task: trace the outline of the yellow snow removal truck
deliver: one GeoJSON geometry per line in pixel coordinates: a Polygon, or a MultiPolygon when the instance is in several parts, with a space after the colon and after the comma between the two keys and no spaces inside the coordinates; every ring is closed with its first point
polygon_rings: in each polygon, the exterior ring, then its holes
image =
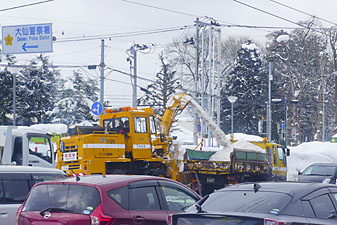
{"type": "Polygon", "coordinates": [[[191,158],[188,150],[185,154],[185,158],[179,158],[181,151],[177,145],[173,145],[173,137],[169,136],[170,128],[177,114],[190,104],[216,136],[218,142],[223,147],[231,144],[222,131],[207,115],[198,104],[189,95],[181,94],[173,97],[163,116],[159,117],[155,115],[152,108],[137,109],[129,107],[107,109],[100,117],[100,126],[77,126],[69,130],[67,135],[58,140],[57,167],[65,172],[70,176],[90,174],[142,174],[168,177],[186,184],[197,187],[200,193],[202,189],[213,190],[231,183],[259,180],[270,180],[277,177],[286,178],[286,154],[280,154],[285,151],[278,150],[280,146],[271,143],[261,142],[252,143],[259,146],[266,151],[257,153],[253,158],[251,150],[234,150],[229,161],[210,161],[209,159],[191,158]]]}

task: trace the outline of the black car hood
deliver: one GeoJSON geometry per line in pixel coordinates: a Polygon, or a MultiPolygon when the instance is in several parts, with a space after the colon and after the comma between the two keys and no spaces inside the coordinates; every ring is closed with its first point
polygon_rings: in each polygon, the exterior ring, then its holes
{"type": "Polygon", "coordinates": [[[298,177],[298,181],[301,182],[320,182],[320,183],[324,181],[325,179],[333,177],[331,176],[323,176],[307,175],[299,175],[298,177]]]}

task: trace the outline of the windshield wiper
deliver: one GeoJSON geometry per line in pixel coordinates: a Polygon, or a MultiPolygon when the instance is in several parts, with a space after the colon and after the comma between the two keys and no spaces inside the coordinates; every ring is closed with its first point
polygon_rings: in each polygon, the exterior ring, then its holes
{"type": "Polygon", "coordinates": [[[40,215],[43,216],[44,216],[45,212],[66,212],[70,213],[74,212],[71,210],[60,208],[55,208],[49,207],[51,208],[47,208],[41,211],[40,210],[40,215]]]}
{"type": "Polygon", "coordinates": [[[309,176],[331,176],[333,175],[323,174],[306,174],[309,176]]]}

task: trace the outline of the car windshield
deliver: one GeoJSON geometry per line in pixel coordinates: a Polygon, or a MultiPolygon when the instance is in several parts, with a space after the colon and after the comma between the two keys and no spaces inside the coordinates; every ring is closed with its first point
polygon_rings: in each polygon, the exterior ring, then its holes
{"type": "Polygon", "coordinates": [[[81,185],[61,184],[50,184],[46,185],[40,185],[33,188],[22,210],[23,212],[32,211],[42,211],[51,208],[61,210],[62,208],[64,212],[70,212],[80,214],[85,214],[89,215],[100,203],[100,197],[99,193],[97,189],[93,187],[81,185]]]}
{"type": "MultiPolygon", "coordinates": [[[[283,193],[262,191],[254,192],[254,190],[249,191],[247,190],[239,190],[237,191],[221,191],[215,192],[208,197],[201,205],[203,211],[210,213],[235,212],[265,213],[277,214],[285,208],[292,198],[290,195],[283,193]],[[231,204],[223,204],[226,202],[231,204]]],[[[186,211],[195,211],[196,207],[192,206],[186,211]]]]}
{"type": "Polygon", "coordinates": [[[302,175],[313,175],[326,176],[330,176],[334,175],[335,171],[336,171],[336,167],[334,166],[316,165],[312,165],[308,167],[303,171],[302,175]]]}

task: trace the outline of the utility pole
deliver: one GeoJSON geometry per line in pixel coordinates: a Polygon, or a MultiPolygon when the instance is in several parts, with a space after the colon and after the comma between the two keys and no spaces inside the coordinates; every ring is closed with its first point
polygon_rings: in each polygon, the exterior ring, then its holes
{"type": "Polygon", "coordinates": [[[271,105],[271,81],[273,80],[272,69],[273,63],[271,62],[269,62],[269,69],[268,86],[268,102],[267,119],[267,139],[270,143],[271,139],[272,125],[272,115],[271,110],[272,112],[271,105]]]}
{"type": "Polygon", "coordinates": [[[101,55],[100,72],[100,102],[104,108],[104,66],[105,68],[104,59],[104,39],[102,39],[101,42],[101,55]]]}
{"type": "MultiPolygon", "coordinates": [[[[199,94],[199,90],[198,83],[199,79],[198,75],[199,61],[199,18],[196,18],[196,22],[195,20],[196,26],[196,40],[195,44],[196,54],[196,58],[195,77],[195,90],[196,92],[195,96],[196,98],[194,99],[198,100],[199,94]]],[[[194,113],[194,125],[193,140],[193,144],[196,145],[198,144],[198,135],[197,137],[198,129],[198,117],[197,113],[194,113]]]]}
{"type": "MultiPolygon", "coordinates": [[[[208,94],[208,114],[211,119],[212,116],[212,95],[212,68],[213,60],[212,62],[213,54],[213,28],[214,27],[210,26],[209,33],[209,66],[209,80],[208,85],[209,89],[208,94]]],[[[211,133],[210,129],[207,129],[208,135],[208,145],[210,148],[211,144],[211,133]]]]}
{"type": "MultiPolygon", "coordinates": [[[[201,42],[201,78],[201,105],[204,110],[205,108],[205,98],[204,94],[205,90],[205,81],[204,83],[205,77],[205,61],[204,57],[205,47],[205,31],[203,28],[201,36],[202,39],[201,42]]],[[[205,125],[202,121],[201,123],[201,136],[203,137],[205,133],[205,125]]]]}
{"type": "Polygon", "coordinates": [[[133,89],[132,107],[135,108],[137,107],[137,51],[141,51],[150,48],[146,45],[144,44],[140,45],[135,43],[131,46],[131,48],[126,51],[129,56],[127,59],[129,62],[131,57],[133,60],[133,73],[134,71],[133,78],[134,78],[133,89]]]}
{"type": "Polygon", "coordinates": [[[288,140],[287,135],[288,131],[287,128],[288,130],[287,125],[287,115],[288,111],[287,113],[288,109],[287,101],[287,97],[285,94],[284,99],[284,105],[285,115],[284,130],[284,145],[286,149],[287,147],[287,138],[288,140]]]}
{"type": "Polygon", "coordinates": [[[16,73],[13,73],[12,77],[13,75],[13,126],[16,126],[16,73]]]}
{"type": "Polygon", "coordinates": [[[133,90],[133,94],[132,107],[135,108],[137,107],[137,52],[134,47],[136,46],[134,44],[131,48],[131,54],[133,54],[133,59],[134,79],[133,90]]]}
{"type": "Polygon", "coordinates": [[[220,107],[221,99],[220,101],[221,87],[220,89],[221,83],[221,73],[220,69],[221,65],[220,66],[221,58],[221,30],[219,29],[217,30],[218,34],[218,54],[217,65],[218,74],[217,85],[217,124],[220,128],[220,107]]]}

